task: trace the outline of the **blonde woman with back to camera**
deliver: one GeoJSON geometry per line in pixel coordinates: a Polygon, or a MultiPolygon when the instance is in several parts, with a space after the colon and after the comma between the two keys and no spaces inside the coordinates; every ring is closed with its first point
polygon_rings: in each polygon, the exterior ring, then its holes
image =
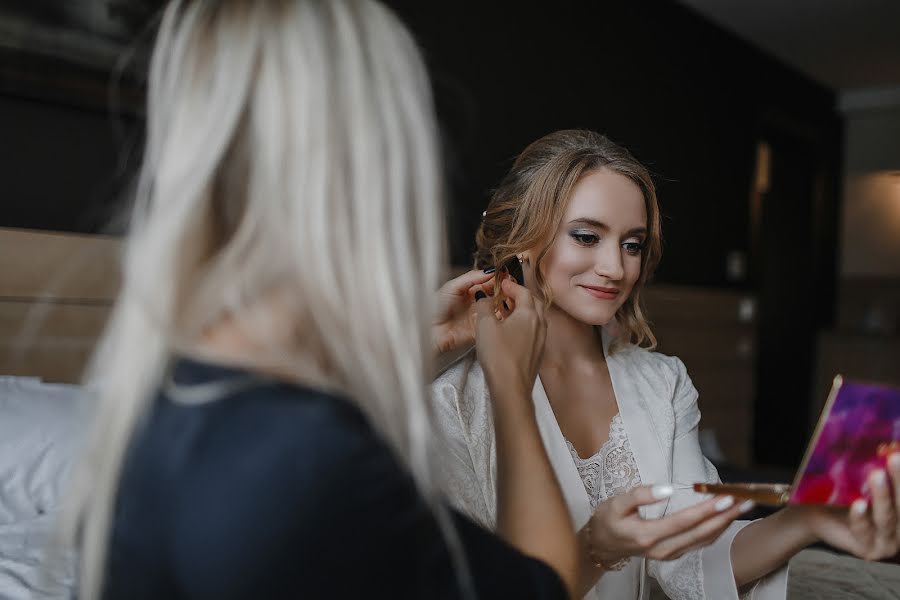
{"type": "MultiPolygon", "coordinates": [[[[745,592],[753,598],[785,598],[787,560],[805,546],[820,540],[869,560],[890,557],[898,552],[898,504],[900,485],[900,452],[891,458],[891,472],[873,475],[871,505],[857,504],[849,510],[814,506],[790,507],[760,521],[734,521],[753,506],[727,497],[706,498],[689,490],[689,483],[718,481],[716,470],[702,455],[698,442],[698,395],[680,359],[652,352],[656,342],[641,309],[640,294],[660,259],[660,219],[654,185],[646,169],[625,149],[591,131],[571,130],[552,133],[527,146],[493,195],[477,235],[476,266],[505,265],[512,259],[521,265],[526,287],[546,306],[547,340],[532,397],[543,440],[578,532],[582,565],[579,596],[625,600],[649,597],[648,577],[654,577],[673,600],[727,600],[745,592]]],[[[505,459],[503,446],[494,438],[489,386],[485,385],[483,360],[490,360],[478,348],[447,369],[432,385],[433,402],[447,446],[442,455],[449,478],[448,493],[458,507],[489,528],[501,520],[494,510],[498,490],[495,469],[505,459]]]]}
{"type": "Polygon", "coordinates": [[[564,502],[543,449],[529,399],[543,343],[543,310],[527,290],[508,281],[500,285],[516,308],[498,321],[488,300],[475,301],[475,285],[492,289],[491,275],[476,271],[451,281],[435,294],[443,266],[443,231],[435,124],[427,76],[411,35],[383,5],[367,0],[173,1],[163,15],[151,63],[144,162],[124,257],[122,290],[87,380],[99,397],[95,434],[74,477],[72,507],[63,529],[79,556],[78,597],[93,598],[410,598],[569,597],[577,578],[576,544],[564,502]],[[476,340],[493,393],[498,442],[507,457],[498,467],[497,535],[448,508],[440,495],[430,446],[432,426],[425,394],[434,352],[476,340]]]}

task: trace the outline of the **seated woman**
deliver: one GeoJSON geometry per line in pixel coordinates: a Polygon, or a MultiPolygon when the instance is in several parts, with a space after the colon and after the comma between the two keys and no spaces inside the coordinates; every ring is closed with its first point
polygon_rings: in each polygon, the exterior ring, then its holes
{"type": "MultiPolygon", "coordinates": [[[[652,352],[656,342],[641,309],[641,293],[660,258],[660,220],[654,186],[648,172],[628,151],[594,132],[570,130],[548,135],[525,148],[491,199],[477,235],[475,265],[482,268],[519,261],[527,287],[547,305],[548,333],[533,400],[543,440],[579,534],[583,565],[580,592],[590,598],[643,599],[648,590],[646,576],[655,577],[670,598],[726,600],[749,588],[756,598],[785,597],[787,559],[818,539],[866,558],[888,557],[898,551],[897,513],[884,472],[873,481],[874,498],[871,509],[859,504],[853,512],[819,507],[791,507],[754,523],[732,521],[753,506],[725,497],[708,499],[683,488],[683,484],[718,481],[716,469],[704,458],[699,447],[697,393],[680,359],[652,352]]],[[[448,489],[457,506],[489,527],[496,523],[497,464],[505,459],[494,437],[490,401],[481,363],[486,357],[477,352],[465,355],[432,384],[433,403],[447,444],[443,469],[451,478],[448,489]]],[[[495,305],[501,314],[512,301],[497,294],[495,305]]],[[[895,488],[900,486],[900,469],[891,472],[895,488]]]]}
{"type": "Polygon", "coordinates": [[[426,397],[433,348],[448,350],[475,337],[466,315],[472,308],[471,287],[491,279],[479,271],[452,281],[434,298],[443,264],[439,161],[428,79],[412,37],[387,9],[369,0],[175,0],[164,13],[152,60],[142,181],[126,246],[121,293],[89,378],[100,400],[94,437],[74,478],[71,513],[64,529],[79,555],[79,597],[136,599],[327,598],[491,598],[511,592],[522,598],[566,598],[575,587],[577,563],[576,542],[562,497],[540,440],[529,398],[546,330],[541,308],[526,289],[506,281],[501,286],[517,305],[512,315],[499,322],[487,299],[478,303],[477,347],[492,357],[484,367],[495,402],[498,441],[510,457],[500,467],[498,536],[449,509],[438,494],[430,446],[432,427],[426,397]]]}

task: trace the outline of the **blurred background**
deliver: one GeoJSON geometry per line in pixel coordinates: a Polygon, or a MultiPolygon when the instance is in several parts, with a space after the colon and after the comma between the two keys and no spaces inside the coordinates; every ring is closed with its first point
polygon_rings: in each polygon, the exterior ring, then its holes
{"type": "MultiPolygon", "coordinates": [[[[835,374],[900,384],[900,8],[897,0],[685,0],[681,2],[424,2],[388,1],[415,33],[429,62],[445,144],[452,261],[461,268],[469,264],[474,231],[491,191],[526,144],[556,129],[582,127],[597,130],[630,149],[655,175],[664,218],[665,255],[648,300],[662,351],[681,356],[700,391],[704,449],[729,478],[787,478],[798,465],[835,374]]],[[[0,227],[113,235],[141,149],[143,73],[159,2],[151,0],[0,0],[0,227]]]]}

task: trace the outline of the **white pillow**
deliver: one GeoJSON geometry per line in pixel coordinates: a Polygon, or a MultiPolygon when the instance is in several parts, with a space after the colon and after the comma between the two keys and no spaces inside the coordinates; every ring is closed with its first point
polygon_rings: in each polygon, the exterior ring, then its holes
{"type": "Polygon", "coordinates": [[[86,433],[88,420],[86,397],[77,386],[43,383],[38,378],[0,377],[0,524],[24,521],[55,511],[59,505],[68,474],[86,433]]]}

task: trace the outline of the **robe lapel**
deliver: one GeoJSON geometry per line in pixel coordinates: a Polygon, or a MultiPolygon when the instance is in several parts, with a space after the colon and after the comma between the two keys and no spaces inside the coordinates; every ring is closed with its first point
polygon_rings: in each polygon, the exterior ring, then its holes
{"type": "MultiPolygon", "coordinates": [[[[637,374],[629,372],[627,361],[629,352],[627,350],[609,356],[609,347],[612,337],[604,327],[602,334],[604,353],[607,358],[607,365],[619,410],[643,484],[660,484],[671,482],[671,444],[663,445],[651,414],[652,407],[639,391],[637,374]]],[[[644,517],[657,518],[664,514],[668,502],[660,502],[645,509],[644,517]]]]}
{"type": "Polygon", "coordinates": [[[569,510],[575,528],[580,529],[587,521],[591,513],[590,502],[583,483],[554,415],[540,377],[537,376],[533,391],[533,400],[535,407],[535,415],[544,446],[561,488],[569,510]]]}

